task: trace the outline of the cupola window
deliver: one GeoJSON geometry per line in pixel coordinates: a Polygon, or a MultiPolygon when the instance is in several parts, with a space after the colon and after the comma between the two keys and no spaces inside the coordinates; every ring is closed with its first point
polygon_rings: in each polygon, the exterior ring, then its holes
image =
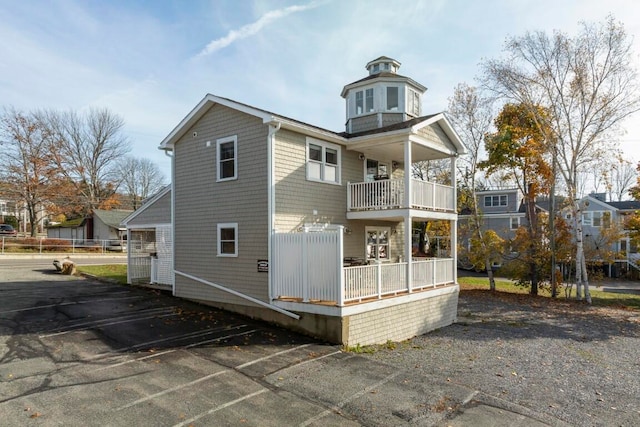
{"type": "Polygon", "coordinates": [[[387,100],[386,111],[397,111],[399,107],[399,92],[398,87],[392,86],[387,87],[387,100]]]}

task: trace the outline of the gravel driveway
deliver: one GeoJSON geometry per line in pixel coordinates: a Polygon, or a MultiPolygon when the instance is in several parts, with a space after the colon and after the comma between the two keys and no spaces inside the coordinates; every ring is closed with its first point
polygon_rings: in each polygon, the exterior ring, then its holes
{"type": "MultiPolygon", "coordinates": [[[[449,383],[478,391],[474,400],[523,413],[550,425],[603,426],[640,426],[640,313],[620,310],[596,308],[577,303],[505,294],[492,295],[481,291],[463,291],[460,296],[458,323],[454,325],[397,345],[388,345],[366,357],[403,369],[413,367],[415,373],[439,383],[449,383]]],[[[443,404],[453,409],[460,403],[443,396],[443,404]]],[[[455,416],[443,425],[460,425],[455,416]]],[[[473,400],[467,407],[473,407],[473,400]]]]}

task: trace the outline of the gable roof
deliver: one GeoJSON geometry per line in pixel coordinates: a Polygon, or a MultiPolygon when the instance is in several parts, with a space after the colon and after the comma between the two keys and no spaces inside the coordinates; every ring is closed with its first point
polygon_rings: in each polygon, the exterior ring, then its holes
{"type": "Polygon", "coordinates": [[[69,219],[62,222],[58,224],[48,225],[47,227],[48,229],[53,228],[75,228],[84,226],[86,222],[86,218],[84,217],[79,217],[77,218],[69,219]]]}
{"type": "Polygon", "coordinates": [[[175,143],[203,116],[216,104],[219,104],[261,119],[264,124],[275,124],[279,123],[282,127],[296,130],[299,132],[322,138],[332,142],[336,142],[344,144],[346,141],[344,137],[337,133],[329,130],[280,115],[223,97],[207,94],[175,128],[164,138],[159,147],[161,149],[168,150],[172,150],[175,143]]]}
{"type": "Polygon", "coordinates": [[[165,150],[172,150],[176,142],[201,118],[216,104],[219,104],[261,119],[264,124],[280,124],[282,128],[294,130],[306,135],[345,145],[351,140],[377,134],[399,131],[415,132],[420,128],[438,123],[452,142],[458,154],[466,154],[466,148],[444,114],[440,113],[419,117],[402,122],[364,132],[349,134],[345,132],[335,132],[294,119],[223,97],[207,94],[175,128],[162,141],[159,148],[165,150]]]}
{"type": "Polygon", "coordinates": [[[153,195],[144,200],[142,206],[125,217],[120,223],[126,227],[128,222],[129,222],[137,217],[141,214],[158,200],[171,191],[171,184],[169,184],[153,195]]]}
{"type": "Polygon", "coordinates": [[[611,206],[619,210],[623,211],[640,210],[640,201],[632,200],[628,201],[608,202],[604,202],[611,206]]]}
{"type": "Polygon", "coordinates": [[[121,229],[121,225],[122,220],[126,218],[133,211],[127,210],[103,210],[95,209],[93,212],[95,216],[101,220],[105,224],[112,228],[121,229]]]}

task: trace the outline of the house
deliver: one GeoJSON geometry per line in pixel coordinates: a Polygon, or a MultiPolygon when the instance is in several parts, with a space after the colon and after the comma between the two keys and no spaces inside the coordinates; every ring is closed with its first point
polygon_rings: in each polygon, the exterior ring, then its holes
{"type": "Polygon", "coordinates": [[[103,210],[95,209],[90,216],[73,219],[57,224],[47,226],[47,238],[70,239],[85,242],[90,241],[98,241],[107,248],[115,250],[126,250],[126,228],[121,226],[122,220],[132,212],[125,210],[103,210]]]}
{"type": "MultiPolygon", "coordinates": [[[[498,236],[505,240],[510,240],[514,238],[517,229],[522,225],[526,225],[527,221],[525,207],[523,201],[523,193],[517,188],[508,188],[504,189],[496,189],[480,191],[476,191],[477,205],[480,210],[481,229],[484,231],[489,230],[495,231],[498,236]]],[[[468,210],[463,210],[460,215],[458,224],[459,238],[460,245],[467,250],[471,250],[471,244],[470,240],[472,231],[468,223],[472,218],[472,212],[468,210]]],[[[466,267],[464,256],[458,259],[462,266],[466,267]]],[[[540,205],[536,207],[540,210],[540,205]]]]}
{"type": "Polygon", "coordinates": [[[141,207],[122,220],[121,224],[127,229],[128,258],[127,281],[131,284],[149,283],[160,288],[171,290],[173,286],[173,255],[171,217],[171,186],[168,185],[154,195],[144,201],[141,207]]]}
{"type": "MultiPolygon", "coordinates": [[[[587,260],[596,261],[613,257],[617,266],[623,270],[630,267],[640,271],[638,248],[636,244],[631,240],[625,226],[626,219],[640,209],[640,201],[619,201],[615,202],[606,200],[606,193],[592,193],[577,201],[582,210],[583,241],[584,241],[587,260]],[[612,229],[612,233],[607,232],[612,229]]],[[[608,264],[606,274],[610,276],[616,274],[612,264],[608,264]]],[[[567,220],[571,219],[570,209],[565,208],[562,213],[567,220]]]]}
{"type": "Polygon", "coordinates": [[[422,115],[421,106],[426,87],[398,73],[400,62],[381,56],[365,65],[369,75],[345,86],[341,93],[346,105],[346,131],[335,132],[232,100],[208,93],[161,143],[160,148],[172,156],[172,179],[171,202],[173,240],[173,267],[172,294],[276,323],[347,346],[405,339],[455,322],[459,288],[456,275],[456,187],[413,179],[409,172],[413,162],[440,159],[450,159],[450,182],[456,182],[456,158],[467,151],[443,114],[422,115]],[[451,249],[446,257],[412,259],[412,221],[447,220],[451,223],[451,249]]]}
{"type": "MultiPolygon", "coordinates": [[[[640,271],[638,263],[640,259],[636,246],[632,242],[624,228],[626,217],[640,209],[640,201],[632,201],[606,202],[606,193],[593,193],[578,200],[582,210],[583,235],[587,257],[591,261],[601,261],[612,256],[616,259],[616,263],[628,265],[640,271]],[[605,231],[612,229],[614,224],[618,224],[620,236],[612,242],[612,234],[605,231]]],[[[482,230],[493,230],[506,241],[514,239],[517,228],[528,225],[522,192],[515,188],[508,189],[496,189],[476,192],[481,212],[482,230]]],[[[471,217],[470,212],[462,212],[458,222],[459,242],[463,248],[470,251],[470,231],[467,225],[471,217]]],[[[572,226],[571,208],[567,206],[565,198],[561,196],[556,196],[556,206],[564,206],[561,210],[561,214],[572,226]]],[[[536,211],[549,214],[550,207],[549,198],[541,198],[536,201],[536,211]]],[[[460,266],[467,267],[464,256],[458,258],[460,266]]],[[[613,275],[612,265],[608,265],[607,274],[613,275]]]]}

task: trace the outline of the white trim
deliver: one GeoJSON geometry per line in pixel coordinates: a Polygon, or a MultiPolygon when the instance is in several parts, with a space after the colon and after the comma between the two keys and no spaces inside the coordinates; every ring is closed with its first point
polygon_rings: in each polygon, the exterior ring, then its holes
{"type": "Polygon", "coordinates": [[[169,222],[170,223],[153,223],[135,224],[128,226],[127,225],[127,230],[137,230],[135,231],[144,230],[155,230],[156,227],[161,226],[169,226],[173,225],[169,222]]]}
{"type": "Polygon", "coordinates": [[[136,217],[143,212],[171,190],[171,184],[169,184],[152,196],[143,202],[142,206],[133,212],[120,222],[121,224],[127,226],[127,223],[136,217]]]}
{"type": "Polygon", "coordinates": [[[216,139],[216,174],[217,182],[222,182],[226,181],[235,180],[238,178],[238,152],[237,135],[233,135],[227,137],[216,139]],[[228,159],[221,159],[221,145],[229,143],[233,142],[234,155],[233,160],[234,169],[233,176],[221,178],[222,169],[221,164],[222,161],[231,161],[228,159]]]}
{"type": "Polygon", "coordinates": [[[459,285],[453,284],[408,294],[379,300],[340,307],[334,306],[327,306],[319,304],[313,304],[274,300],[273,304],[283,309],[302,313],[306,313],[337,317],[345,317],[359,314],[390,307],[397,306],[413,302],[455,293],[459,293],[459,285]]]}
{"type": "Polygon", "coordinates": [[[217,257],[238,257],[238,223],[217,223],[217,257]],[[222,248],[221,229],[234,229],[234,253],[222,253],[222,248]]]}
{"type": "Polygon", "coordinates": [[[288,311],[279,307],[269,304],[265,302],[223,286],[197,277],[189,274],[174,270],[174,274],[180,275],[187,278],[198,282],[232,294],[239,297],[250,301],[260,306],[268,308],[297,320],[300,319],[300,316],[294,313],[288,311]]]}
{"type": "Polygon", "coordinates": [[[341,185],[341,174],[342,170],[341,151],[341,146],[317,139],[311,137],[307,137],[306,140],[305,160],[306,178],[307,181],[317,182],[336,185],[341,185]],[[310,145],[320,146],[321,150],[321,160],[315,160],[310,158],[310,145]],[[336,151],[337,161],[335,165],[327,164],[326,159],[326,150],[328,149],[336,151]],[[335,167],[336,180],[329,180],[325,179],[327,167],[335,167]],[[310,176],[310,165],[318,165],[320,172],[320,178],[317,178],[310,176]]]}

